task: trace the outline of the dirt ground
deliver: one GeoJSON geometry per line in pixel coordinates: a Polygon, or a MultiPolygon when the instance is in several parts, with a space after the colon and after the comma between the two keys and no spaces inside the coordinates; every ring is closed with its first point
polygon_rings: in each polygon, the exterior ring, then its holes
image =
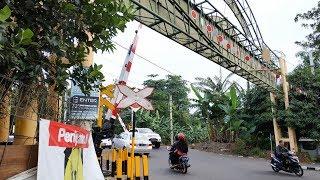
{"type": "MultiPolygon", "coordinates": [[[[234,149],[234,144],[232,143],[228,143],[210,142],[206,142],[202,143],[190,144],[190,148],[202,151],[216,153],[216,154],[220,154],[237,155],[232,152],[233,147],[234,149]]],[[[313,163],[307,153],[303,153],[299,152],[298,155],[300,162],[305,163],[309,163],[307,164],[313,163]]],[[[259,158],[270,159],[270,151],[267,151],[263,153],[263,156],[259,157],[252,157],[255,158],[259,158]]]]}
{"type": "Polygon", "coordinates": [[[219,154],[232,154],[231,150],[232,146],[232,143],[226,143],[211,142],[207,142],[203,143],[191,144],[190,148],[200,150],[202,151],[211,152],[219,154]]]}

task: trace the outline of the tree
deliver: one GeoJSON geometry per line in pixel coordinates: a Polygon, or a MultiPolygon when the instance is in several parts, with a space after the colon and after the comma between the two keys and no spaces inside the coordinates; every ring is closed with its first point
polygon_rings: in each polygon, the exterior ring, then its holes
{"type": "Polygon", "coordinates": [[[296,128],[298,137],[306,137],[320,140],[320,123],[319,118],[320,116],[318,111],[320,102],[319,92],[320,84],[319,67],[320,69],[320,41],[319,37],[320,27],[320,2],[318,2],[317,6],[306,12],[298,14],[295,18],[295,22],[302,22],[302,27],[310,29],[311,33],[307,35],[305,41],[295,42],[304,49],[296,55],[303,60],[303,63],[297,67],[294,71],[289,74],[288,78],[291,86],[291,90],[289,94],[290,102],[290,110],[287,112],[281,111],[278,113],[280,118],[287,124],[296,128]],[[310,58],[313,58],[316,73],[312,76],[310,69],[310,58]]]}
{"type": "Polygon", "coordinates": [[[217,130],[220,126],[221,125],[221,121],[223,118],[224,113],[223,112],[218,106],[218,104],[223,103],[226,99],[226,97],[222,94],[217,93],[213,94],[212,94],[208,91],[204,91],[200,92],[198,88],[193,85],[191,85],[191,87],[193,91],[197,98],[198,99],[192,99],[193,103],[193,107],[196,107],[197,109],[193,116],[195,116],[201,119],[207,124],[209,132],[208,133],[210,140],[216,141],[217,137],[217,130]]]}
{"type": "Polygon", "coordinates": [[[289,95],[290,101],[290,110],[287,116],[283,117],[288,125],[292,126],[296,128],[298,137],[306,137],[315,139],[320,140],[320,115],[319,111],[320,105],[320,98],[319,94],[320,90],[320,69],[316,69],[316,76],[312,75],[308,67],[304,66],[300,66],[293,71],[288,77],[291,86],[291,90],[289,95]]]}
{"type": "Polygon", "coordinates": [[[241,131],[245,131],[248,129],[243,125],[244,120],[240,119],[240,117],[238,113],[241,107],[240,106],[240,100],[237,94],[236,87],[234,83],[230,88],[229,92],[226,93],[227,101],[223,104],[218,104],[219,108],[225,112],[224,121],[224,125],[221,130],[222,131],[227,131],[231,132],[229,141],[234,141],[234,140],[239,138],[239,135],[241,131]]]}
{"type": "Polygon", "coordinates": [[[85,68],[83,64],[86,59],[86,54],[89,53],[91,48],[96,52],[97,50],[110,51],[114,49],[111,38],[115,36],[118,30],[123,31],[126,23],[132,18],[131,14],[131,10],[126,7],[122,1],[111,0],[79,1],[71,1],[63,0],[58,2],[54,0],[33,1],[29,0],[9,0],[0,2],[0,8],[5,7],[1,12],[1,17],[5,17],[10,16],[5,21],[4,26],[1,26],[0,53],[0,71],[12,78],[17,79],[29,84],[41,77],[44,82],[55,86],[55,90],[61,92],[66,89],[66,80],[69,79],[78,84],[84,92],[88,92],[94,87],[99,87],[99,81],[103,80],[103,76],[100,72],[101,66],[92,66],[85,68]],[[43,77],[43,71],[47,73],[43,77]]]}
{"type": "MultiPolygon", "coordinates": [[[[195,78],[199,81],[191,85],[192,89],[198,99],[192,99],[193,103],[194,101],[193,107],[197,108],[196,114],[208,124],[209,136],[211,140],[216,140],[219,132],[224,123],[223,118],[225,114],[223,110],[219,106],[219,104],[224,104],[227,100],[225,92],[229,89],[232,84],[230,81],[230,77],[234,74],[229,74],[225,79],[220,72],[220,76],[216,76],[213,78],[207,77],[209,78],[195,78]]],[[[240,89],[238,85],[236,85],[238,91],[240,89]]]]}
{"type": "Polygon", "coordinates": [[[295,22],[302,22],[302,27],[307,28],[312,30],[312,32],[306,36],[306,41],[302,41],[296,42],[296,43],[305,49],[304,50],[297,54],[303,59],[304,63],[310,64],[309,63],[308,58],[310,58],[310,53],[314,59],[314,60],[316,67],[320,67],[320,41],[319,37],[320,27],[320,20],[319,22],[320,14],[320,2],[318,2],[317,6],[308,11],[307,12],[298,14],[295,18],[295,22]]]}
{"type": "MultiPolygon", "coordinates": [[[[94,50],[111,51],[115,48],[112,43],[111,38],[115,36],[118,30],[124,31],[126,22],[132,19],[131,8],[127,7],[122,0],[97,0],[73,1],[63,0],[59,1],[51,0],[36,1],[28,0],[8,0],[0,2],[0,43],[0,73],[11,79],[16,80],[21,86],[19,94],[21,94],[21,107],[18,108],[16,122],[16,138],[20,135],[22,140],[21,143],[28,143],[27,139],[34,137],[37,125],[36,121],[39,117],[37,115],[38,109],[41,108],[39,102],[40,96],[36,93],[42,88],[38,88],[39,79],[43,87],[49,86],[45,91],[48,91],[47,105],[53,102],[52,96],[58,98],[58,93],[62,94],[68,86],[66,80],[70,80],[74,83],[78,84],[84,93],[88,93],[91,89],[99,87],[104,77],[100,70],[103,66],[91,65],[92,59],[87,59],[94,50]],[[31,123],[26,130],[27,125],[21,122],[26,122],[31,123]],[[24,116],[29,113],[29,117],[24,116]]],[[[6,81],[1,81],[0,84],[3,95],[9,96],[11,89],[6,81]]],[[[50,106],[54,107],[53,112],[58,107],[58,103],[54,103],[50,106]]],[[[1,107],[0,111],[5,110],[1,107]]],[[[7,102],[0,102],[2,104],[7,102]]]]}
{"type": "Polygon", "coordinates": [[[254,147],[258,147],[265,150],[269,149],[270,142],[269,141],[270,133],[273,132],[273,125],[272,121],[273,117],[271,109],[272,105],[270,98],[270,95],[268,91],[257,86],[255,86],[245,92],[243,99],[243,106],[240,111],[240,119],[244,120],[243,125],[248,128],[248,131],[242,133],[240,136],[247,141],[248,145],[254,147]]]}
{"type": "Polygon", "coordinates": [[[190,104],[188,97],[189,90],[187,86],[187,82],[181,78],[181,76],[168,75],[165,79],[156,79],[159,75],[149,75],[150,79],[144,81],[143,85],[150,87],[154,87],[154,91],[150,98],[153,101],[154,109],[158,111],[159,115],[168,118],[169,116],[169,95],[172,95],[173,103],[173,117],[174,121],[179,123],[181,125],[185,125],[190,118],[189,108],[190,104]]]}

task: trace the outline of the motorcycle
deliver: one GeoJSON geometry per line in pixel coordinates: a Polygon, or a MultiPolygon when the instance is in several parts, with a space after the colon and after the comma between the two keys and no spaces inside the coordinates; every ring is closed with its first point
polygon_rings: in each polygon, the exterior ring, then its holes
{"type": "MultiPolygon", "coordinates": [[[[176,170],[184,174],[186,174],[188,170],[188,169],[190,166],[189,162],[189,158],[188,158],[187,154],[182,154],[179,158],[179,163],[174,165],[171,163],[170,154],[171,153],[170,151],[168,160],[169,166],[170,168],[174,170],[176,170]]],[[[169,151],[169,148],[168,149],[169,151]]]]}
{"type": "Polygon", "coordinates": [[[299,160],[297,156],[292,152],[290,151],[287,155],[285,162],[281,162],[274,154],[271,154],[271,166],[273,170],[273,171],[278,172],[281,170],[287,172],[291,173],[295,173],[297,176],[301,177],[303,174],[304,173],[302,168],[300,164],[299,165],[299,160]]]}

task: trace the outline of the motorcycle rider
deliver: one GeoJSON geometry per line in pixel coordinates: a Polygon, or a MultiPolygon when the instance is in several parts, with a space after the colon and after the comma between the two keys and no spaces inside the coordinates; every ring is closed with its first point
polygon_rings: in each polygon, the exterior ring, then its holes
{"type": "Polygon", "coordinates": [[[289,151],[286,147],[285,148],[284,142],[285,141],[281,140],[280,139],[279,144],[276,148],[275,151],[275,155],[277,159],[281,162],[281,165],[287,165],[288,163],[287,161],[288,157],[287,159],[289,151]]]}
{"type": "Polygon", "coordinates": [[[179,158],[183,155],[188,153],[188,146],[185,135],[182,133],[178,133],[175,137],[175,141],[171,147],[170,152],[170,157],[169,157],[172,165],[171,169],[179,163],[179,158]]]}

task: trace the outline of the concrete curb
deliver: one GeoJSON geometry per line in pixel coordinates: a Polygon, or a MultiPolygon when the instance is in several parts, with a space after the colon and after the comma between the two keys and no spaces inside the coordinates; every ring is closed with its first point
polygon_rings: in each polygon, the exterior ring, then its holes
{"type": "Polygon", "coordinates": [[[306,166],[302,166],[302,169],[307,170],[320,171],[320,167],[314,167],[306,166]]]}

